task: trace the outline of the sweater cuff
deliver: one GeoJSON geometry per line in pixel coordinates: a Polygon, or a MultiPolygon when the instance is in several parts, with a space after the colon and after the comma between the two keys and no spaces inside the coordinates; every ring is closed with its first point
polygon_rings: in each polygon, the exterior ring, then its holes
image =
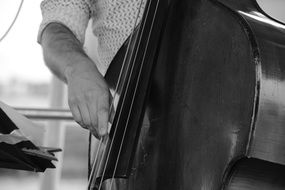
{"type": "Polygon", "coordinates": [[[82,44],[84,43],[85,33],[90,16],[90,8],[88,4],[83,1],[73,0],[68,1],[52,0],[46,0],[41,3],[41,7],[43,19],[39,29],[38,35],[37,39],[38,43],[41,43],[42,33],[48,24],[53,23],[53,22],[62,24],[69,28],[71,31],[80,42],[82,44]]]}

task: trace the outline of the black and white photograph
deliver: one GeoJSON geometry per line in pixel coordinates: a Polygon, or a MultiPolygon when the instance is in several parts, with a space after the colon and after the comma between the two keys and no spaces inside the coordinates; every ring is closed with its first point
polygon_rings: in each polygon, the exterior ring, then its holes
{"type": "Polygon", "coordinates": [[[0,0],[0,190],[210,190],[285,190],[285,0],[0,0]]]}

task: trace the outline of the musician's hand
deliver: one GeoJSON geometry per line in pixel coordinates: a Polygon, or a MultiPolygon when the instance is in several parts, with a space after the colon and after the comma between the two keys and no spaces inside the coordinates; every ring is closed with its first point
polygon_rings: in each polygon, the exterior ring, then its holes
{"type": "Polygon", "coordinates": [[[68,84],[68,100],[70,108],[75,120],[83,127],[90,129],[93,134],[97,137],[107,134],[107,130],[109,103],[109,96],[110,98],[109,90],[102,75],[99,72],[97,68],[90,58],[86,54],[81,44],[70,30],[66,26],[59,23],[50,23],[43,31],[41,41],[45,63],[54,74],[68,84]]]}
{"type": "Polygon", "coordinates": [[[68,101],[70,109],[75,120],[78,123],[84,128],[88,128],[92,133],[94,135],[98,138],[107,134],[108,117],[109,107],[109,102],[110,94],[109,89],[103,77],[99,72],[92,61],[85,59],[80,62],[82,63],[76,64],[77,68],[72,67],[66,69],[67,82],[68,86],[68,101]]]}

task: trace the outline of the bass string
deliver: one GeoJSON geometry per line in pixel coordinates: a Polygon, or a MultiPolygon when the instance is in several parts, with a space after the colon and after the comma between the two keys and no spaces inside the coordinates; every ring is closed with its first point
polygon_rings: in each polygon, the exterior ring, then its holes
{"type": "Polygon", "coordinates": [[[92,137],[91,132],[89,132],[88,139],[88,181],[91,174],[91,169],[92,171],[91,166],[91,154],[90,150],[91,152],[91,147],[92,137]]]}
{"type": "MultiPolygon", "coordinates": [[[[109,160],[110,156],[110,155],[114,141],[114,138],[112,138],[110,146],[107,157],[106,159],[104,168],[102,176],[100,182],[99,187],[98,189],[100,190],[103,182],[107,167],[107,164],[109,160]]],[[[137,16],[133,30],[132,34],[133,32],[134,34],[134,30],[140,13],[142,7],[143,1],[144,0],[141,0],[138,13],[137,16]]],[[[115,125],[115,128],[113,136],[117,133],[118,123],[118,121],[115,125]]],[[[126,98],[126,94],[125,92],[122,101],[122,105],[124,104],[126,98]]],[[[120,109],[118,118],[120,118],[122,111],[122,107],[120,109]]],[[[147,13],[146,15],[148,15],[149,10],[150,6],[149,5],[150,3],[148,3],[147,13]]],[[[130,78],[129,76],[127,83],[127,89],[130,82],[130,78]]],[[[131,75],[134,67],[134,63],[133,65],[132,63],[131,72],[130,76],[131,75]]],[[[136,43],[137,43],[138,35],[136,35],[135,42],[136,43]]],[[[142,24],[140,24],[139,29],[140,32],[141,30],[142,24]]],[[[133,57],[133,53],[134,49],[132,49],[131,57],[132,55],[133,57]]],[[[144,30],[145,22],[145,21],[142,22],[144,22],[143,27],[144,30]]],[[[132,59],[132,56],[129,60],[129,63],[132,59]]],[[[141,35],[140,38],[141,40],[142,33],[139,35],[141,35]]],[[[127,65],[130,66],[130,63],[127,65]]],[[[147,16],[146,17],[143,18],[147,18],[147,16]]],[[[149,1],[151,2],[151,0],[149,1]]],[[[140,42],[139,43],[140,45],[140,42]]],[[[124,83],[125,85],[125,82],[124,83]]],[[[122,142],[121,143],[122,145],[122,142]]]]}
{"type": "MultiPolygon", "coordinates": [[[[118,93],[119,86],[122,76],[122,71],[126,62],[126,55],[128,54],[130,47],[131,39],[128,43],[127,49],[120,72],[114,93],[114,97],[112,99],[109,110],[109,116],[111,115],[112,111],[112,107],[116,108],[115,107],[114,102],[116,98],[117,95],[121,93],[118,93]]],[[[96,178],[93,178],[95,172],[93,171],[96,169],[95,165],[102,147],[102,144],[107,144],[109,140],[108,136],[104,136],[106,137],[101,137],[99,143],[94,160],[93,164],[92,165],[92,172],[91,170],[92,177],[90,174],[89,177],[88,183],[89,185],[91,181],[92,185],[93,183],[96,178]]],[[[106,149],[104,149],[102,155],[100,159],[99,166],[101,165],[104,158],[103,156],[105,153],[106,149]]],[[[97,170],[96,175],[94,176],[98,176],[100,171],[101,170],[97,170]]],[[[127,70],[129,66],[127,64],[127,70]]],[[[124,80],[126,80],[125,77],[124,80]]],[[[132,39],[132,36],[131,37],[132,39]]]]}
{"type": "MultiPolygon", "coordinates": [[[[100,160],[98,165],[99,167],[96,172],[96,176],[95,174],[96,177],[99,176],[99,172],[100,172],[101,165],[104,159],[104,155],[106,154],[106,147],[101,147],[104,148],[103,153],[102,153],[100,158],[99,158],[100,160]]],[[[99,143],[101,144],[105,144],[105,145],[109,143],[110,139],[109,136],[106,136],[101,138],[99,143]]],[[[101,150],[102,149],[97,149],[97,152],[95,157],[95,161],[97,161],[99,153],[101,150]]],[[[111,105],[111,107],[114,105],[114,101],[116,98],[117,92],[115,92],[115,97],[113,97],[111,105]]],[[[111,110],[112,108],[110,108],[109,116],[110,114],[111,116],[111,110]]],[[[94,170],[96,169],[95,167],[95,163],[93,164],[94,166],[94,170]]],[[[93,178],[93,181],[97,179],[95,178],[93,178]]],[[[118,84],[121,82],[116,83],[118,84]]],[[[127,67],[128,69],[128,66],[127,67]]],[[[116,133],[116,130],[115,131],[116,133]]]]}
{"type": "MultiPolygon", "coordinates": [[[[97,171],[94,179],[94,175],[96,167],[95,167],[98,156],[102,146],[102,144],[107,144],[109,140],[109,138],[105,138],[103,137],[101,138],[100,139],[99,144],[97,149],[93,164],[92,163],[92,168],[91,173],[89,176],[88,182],[88,186],[90,186],[91,181],[92,183],[92,185],[98,174],[101,171],[99,170],[97,171]]],[[[132,41],[135,27],[136,26],[138,15],[135,22],[135,25],[132,30],[130,38],[124,58],[122,66],[120,70],[120,72],[114,93],[116,97],[116,95],[118,91],[119,85],[120,82],[122,77],[123,69],[126,63],[127,56],[130,50],[130,45],[132,41]]],[[[112,107],[114,104],[115,97],[113,97],[112,100],[109,111],[109,115],[111,114],[112,108],[112,107]]],[[[102,156],[100,160],[99,166],[100,166],[104,157],[102,156]]],[[[102,155],[104,155],[106,150],[105,148],[102,155]]],[[[130,63],[127,66],[127,70],[128,70],[130,63]]],[[[124,80],[126,80],[126,76],[125,75],[124,80]]],[[[90,141],[89,143],[91,143],[90,141]]],[[[91,151],[90,149],[89,151],[91,151]]],[[[141,8],[141,5],[140,6],[141,8]]],[[[139,13],[138,14],[139,16],[139,13]]]]}
{"type": "MultiPolygon", "coordinates": [[[[103,137],[101,137],[99,143],[94,160],[92,167],[92,172],[91,170],[92,177],[90,174],[88,182],[89,185],[91,181],[92,185],[95,179],[96,181],[96,177],[99,175],[100,169],[100,167],[97,171],[95,176],[96,176],[95,178],[93,177],[96,169],[96,164],[99,154],[100,151],[102,151],[101,148],[104,148],[102,155],[101,153],[100,161],[98,165],[100,166],[102,164],[106,150],[102,144],[107,144],[109,141],[109,137],[107,136],[103,137]]],[[[112,106],[115,107],[114,104],[114,100],[115,100],[118,93],[118,90],[121,78],[122,78],[122,74],[121,74],[123,69],[126,62],[126,59],[124,58],[123,64],[121,68],[120,75],[119,73],[118,81],[116,85],[116,88],[114,92],[114,96],[110,105],[109,112],[109,117],[111,114],[112,110],[112,106]]],[[[128,42],[127,52],[129,51],[130,47],[129,45],[131,41],[128,42]]],[[[126,54],[127,56],[127,53],[126,54]]],[[[128,66],[127,67],[128,69],[128,66]]]]}
{"type": "MultiPolygon", "coordinates": [[[[134,95],[136,94],[138,87],[139,80],[142,72],[142,67],[143,69],[144,62],[146,55],[146,50],[147,52],[149,42],[153,27],[159,3],[160,0],[158,0],[156,4],[154,15],[151,23],[151,27],[148,36],[147,41],[144,52],[143,57],[140,68],[138,76],[138,81],[137,79],[135,88],[134,92],[134,95]]],[[[122,139],[120,146],[119,152],[117,158],[114,171],[113,172],[113,176],[112,174],[110,189],[112,189],[113,181],[114,181],[114,177],[117,167],[118,163],[122,148],[123,143],[126,133],[127,127],[125,127],[122,139]]],[[[128,115],[127,122],[126,121],[126,126],[128,126],[131,111],[130,111],[128,115]]],[[[132,109],[134,102],[134,97],[136,96],[133,96],[132,99],[130,110],[132,110],[132,109]]],[[[135,57],[135,61],[136,60],[137,52],[138,54],[138,49],[137,49],[135,57]]],[[[141,35],[139,43],[140,44],[142,36],[143,35],[141,35]]],[[[144,30],[145,26],[145,24],[143,27],[144,30]]],[[[148,13],[147,14],[148,16],[148,13]]]]}
{"type": "MultiPolygon", "coordinates": [[[[125,62],[123,63],[128,62],[127,66],[127,70],[129,70],[130,64],[130,60],[128,60],[126,59],[128,54],[130,50],[130,45],[127,49],[127,51],[125,55],[124,61],[125,62]]],[[[109,151],[107,155],[108,155],[107,158],[107,162],[106,160],[105,165],[107,164],[109,155],[110,155],[110,151],[112,147],[113,143],[113,139],[112,137],[112,142],[111,140],[109,151]]],[[[103,156],[105,155],[107,149],[104,149],[103,154],[101,155],[103,155],[100,160],[99,166],[101,166],[102,162],[104,158],[103,156]]],[[[132,33],[131,32],[131,37],[129,43],[129,45],[132,41],[135,27],[134,26],[132,33]]],[[[116,123],[114,132],[113,136],[115,136],[118,126],[117,128],[117,123],[116,123]]],[[[99,175],[100,170],[97,170],[97,172],[96,176],[100,176],[99,175]]],[[[108,137],[108,141],[103,144],[107,144],[110,139],[108,137]]],[[[102,177],[101,179],[103,180],[104,178],[104,171],[102,177]]],[[[125,75],[123,81],[127,80],[126,79],[126,76],[125,75]]],[[[131,51],[131,56],[133,53],[133,48],[131,51]]],[[[118,119],[120,116],[121,110],[120,110],[118,119]]],[[[135,42],[137,39],[137,35],[135,38],[135,42]]],[[[122,84],[125,84],[125,82],[122,82],[122,84]]],[[[104,170],[106,167],[107,166],[104,166],[104,170]]],[[[134,23],[137,23],[137,19],[136,22],[134,23]]],[[[114,98],[113,101],[115,98],[114,96],[114,98]]],[[[124,68],[123,66],[122,68],[124,68]]],[[[121,70],[122,72],[122,69],[121,70]]]]}
{"type": "MultiPolygon", "coordinates": [[[[92,165],[92,172],[91,170],[92,175],[89,176],[88,184],[90,184],[90,181],[93,185],[94,180],[96,180],[97,179],[93,177],[95,173],[96,167],[96,163],[98,160],[99,152],[103,151],[100,149],[104,148],[103,153],[101,155],[100,160],[98,165],[100,167],[103,161],[106,150],[104,146],[101,145],[103,144],[107,144],[109,141],[110,140],[108,136],[103,136],[105,137],[101,137],[99,143],[94,160],[93,164],[92,165]]],[[[114,106],[114,100],[116,99],[117,91],[118,93],[117,89],[119,82],[117,82],[117,84],[116,89],[114,93],[115,95],[112,99],[112,103],[109,105],[111,105],[109,110],[109,114],[110,116],[112,109],[111,111],[113,104],[114,106]]],[[[100,169],[99,167],[98,169],[95,176],[98,176],[100,171],[100,169]]],[[[121,77],[122,76],[119,76],[119,80],[121,77]]],[[[123,67],[122,65],[122,67],[121,70],[123,67]]]]}
{"type": "MultiPolygon", "coordinates": [[[[90,186],[90,185],[94,180],[93,181],[94,173],[96,172],[94,172],[96,164],[96,161],[98,158],[99,153],[101,149],[102,143],[102,138],[100,138],[100,142],[99,140],[98,145],[95,157],[94,156],[94,161],[92,165],[91,174],[89,176],[88,182],[88,186],[90,186]]],[[[92,143],[90,142],[89,142],[90,144],[92,143]]],[[[90,149],[89,151],[91,151],[90,149]]]]}

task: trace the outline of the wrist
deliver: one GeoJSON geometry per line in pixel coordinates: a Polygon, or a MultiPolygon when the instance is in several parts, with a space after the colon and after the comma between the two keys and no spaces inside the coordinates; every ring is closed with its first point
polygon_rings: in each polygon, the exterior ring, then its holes
{"type": "Polygon", "coordinates": [[[64,70],[64,75],[67,83],[71,80],[76,77],[82,77],[80,76],[86,77],[90,76],[90,75],[94,77],[98,76],[100,74],[94,62],[88,57],[80,57],[82,58],[75,57],[77,58],[72,58],[66,66],[64,70]]]}

